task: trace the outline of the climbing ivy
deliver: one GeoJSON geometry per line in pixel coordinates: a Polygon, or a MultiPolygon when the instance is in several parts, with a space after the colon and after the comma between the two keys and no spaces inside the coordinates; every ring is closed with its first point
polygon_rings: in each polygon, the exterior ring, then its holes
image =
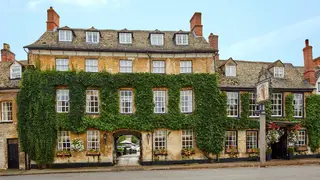
{"type": "Polygon", "coordinates": [[[294,119],[294,113],[293,98],[293,94],[290,94],[286,96],[285,99],[285,113],[286,117],[289,121],[293,121],[294,119]]]}
{"type": "Polygon", "coordinates": [[[245,119],[248,118],[249,118],[250,103],[249,100],[249,93],[247,92],[243,93],[242,93],[240,97],[241,97],[241,118],[245,119]]]}
{"type": "Polygon", "coordinates": [[[306,108],[307,116],[305,121],[305,125],[307,128],[309,139],[309,144],[311,148],[312,151],[316,151],[319,147],[320,149],[320,113],[320,95],[312,95],[306,98],[306,108]]]}

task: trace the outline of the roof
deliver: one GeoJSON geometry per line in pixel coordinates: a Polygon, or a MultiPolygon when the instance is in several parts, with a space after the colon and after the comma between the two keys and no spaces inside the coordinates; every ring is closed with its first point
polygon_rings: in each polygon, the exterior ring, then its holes
{"type": "MultiPolygon", "coordinates": [[[[16,79],[14,80],[10,80],[10,65],[14,62],[10,61],[0,61],[0,89],[12,89],[19,88],[19,81],[21,81],[16,79]]],[[[16,61],[23,65],[27,65],[27,60],[24,60],[20,61],[16,61]]]]}
{"type": "Polygon", "coordinates": [[[95,44],[91,43],[87,43],[85,38],[87,29],[74,29],[67,27],[63,27],[60,29],[66,29],[70,30],[74,33],[73,37],[72,42],[58,42],[58,31],[48,31],[43,34],[37,41],[32,44],[25,46],[25,48],[34,49],[57,50],[95,51],[110,52],[128,52],[171,53],[213,53],[217,51],[211,47],[204,37],[195,36],[189,31],[170,31],[148,30],[125,30],[125,32],[130,32],[133,34],[132,44],[120,44],[118,41],[118,32],[124,32],[123,30],[98,30],[101,36],[99,43],[95,44]],[[150,42],[149,35],[151,33],[164,33],[164,46],[152,46],[150,42]],[[176,45],[173,38],[176,33],[187,33],[189,37],[188,41],[189,45],[176,45]]]}
{"type": "MultiPolygon", "coordinates": [[[[237,64],[237,71],[236,77],[226,77],[223,72],[225,71],[219,67],[224,64],[226,60],[219,60],[215,63],[217,63],[217,71],[220,75],[220,87],[229,88],[255,88],[255,84],[258,82],[259,74],[262,68],[266,69],[275,63],[269,62],[256,62],[252,61],[234,60],[237,64]]],[[[284,63],[284,72],[285,70],[284,78],[272,78],[272,88],[285,89],[315,89],[308,82],[304,80],[303,73],[301,73],[301,68],[296,68],[290,63],[284,63]]],[[[267,70],[270,71],[271,69],[267,70]]],[[[273,74],[273,72],[270,73],[273,74]]]]}

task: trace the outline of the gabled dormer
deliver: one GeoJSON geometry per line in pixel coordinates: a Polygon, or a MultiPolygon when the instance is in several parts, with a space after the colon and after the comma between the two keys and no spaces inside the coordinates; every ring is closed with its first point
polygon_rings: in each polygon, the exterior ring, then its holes
{"type": "Polygon", "coordinates": [[[101,36],[101,34],[99,30],[94,28],[93,25],[91,28],[86,30],[86,42],[89,43],[99,43],[101,36]]]}
{"type": "Polygon", "coordinates": [[[153,32],[150,32],[149,34],[150,44],[153,46],[163,46],[164,44],[164,32],[162,32],[157,29],[153,32]]]}
{"type": "Polygon", "coordinates": [[[176,32],[173,37],[174,40],[176,45],[188,45],[189,43],[189,33],[181,30],[177,32],[176,32]]]}
{"type": "Polygon", "coordinates": [[[119,30],[118,35],[119,43],[122,44],[132,44],[133,34],[132,32],[126,29],[124,29],[120,31],[119,30]]]}
{"type": "Polygon", "coordinates": [[[225,63],[220,66],[220,67],[224,73],[225,76],[228,77],[236,77],[237,71],[237,63],[230,57],[225,63]]]}
{"type": "Polygon", "coordinates": [[[273,77],[276,78],[284,78],[285,72],[284,67],[286,66],[280,61],[282,60],[278,60],[276,61],[269,66],[268,69],[272,74],[273,72],[273,77]]]}
{"type": "Polygon", "coordinates": [[[10,69],[10,79],[20,79],[22,77],[22,73],[23,65],[17,61],[13,61],[13,63],[9,65],[10,69]]]}
{"type": "Polygon", "coordinates": [[[70,28],[67,26],[65,26],[61,28],[58,28],[59,36],[59,42],[72,42],[73,38],[75,35],[74,31],[70,28]]]}

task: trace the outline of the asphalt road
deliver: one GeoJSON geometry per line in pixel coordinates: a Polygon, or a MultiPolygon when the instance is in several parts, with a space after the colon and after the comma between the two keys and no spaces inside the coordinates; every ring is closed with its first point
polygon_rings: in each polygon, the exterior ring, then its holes
{"type": "Polygon", "coordinates": [[[44,175],[13,176],[5,177],[0,177],[0,180],[69,180],[201,180],[199,179],[208,180],[320,180],[320,165],[314,165],[312,166],[299,166],[279,167],[257,168],[239,168],[217,169],[188,170],[174,170],[162,171],[139,171],[115,172],[93,173],[64,174],[44,175]]]}

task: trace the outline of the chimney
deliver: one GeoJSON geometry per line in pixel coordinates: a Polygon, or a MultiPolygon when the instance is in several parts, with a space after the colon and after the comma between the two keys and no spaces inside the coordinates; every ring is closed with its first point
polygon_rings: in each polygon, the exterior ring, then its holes
{"type": "MultiPolygon", "coordinates": [[[[212,33],[211,32],[208,38],[210,46],[214,49],[218,51],[219,50],[218,47],[218,35],[215,35],[212,33]]],[[[215,57],[215,60],[219,60],[219,55],[218,53],[215,57]]]]}
{"type": "Polygon", "coordinates": [[[203,15],[199,12],[195,12],[191,19],[190,20],[190,30],[194,32],[196,36],[197,35],[198,36],[202,36],[202,29],[203,25],[201,23],[201,15],[203,15]]]}
{"type": "Polygon", "coordinates": [[[314,64],[313,59],[312,46],[309,45],[309,41],[307,38],[305,41],[305,47],[303,48],[304,66],[304,79],[310,83],[310,84],[314,85],[316,83],[315,70],[314,71],[315,63],[314,64]]]}
{"type": "Polygon", "coordinates": [[[10,51],[10,45],[5,43],[3,43],[3,49],[1,49],[1,57],[2,61],[6,62],[10,61],[14,61],[15,59],[15,55],[14,53],[10,51]]]}
{"type": "Polygon", "coordinates": [[[47,31],[52,31],[56,28],[59,27],[59,21],[60,17],[59,16],[51,6],[50,7],[47,11],[47,31]]]}

